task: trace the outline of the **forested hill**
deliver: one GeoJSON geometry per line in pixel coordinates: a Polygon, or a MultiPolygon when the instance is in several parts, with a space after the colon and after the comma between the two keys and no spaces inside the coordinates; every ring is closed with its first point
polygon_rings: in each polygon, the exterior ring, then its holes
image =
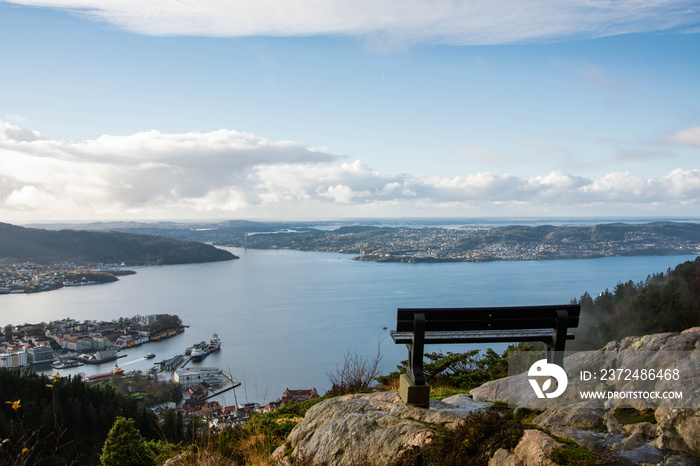
{"type": "MultiPolygon", "coordinates": [[[[530,260],[589,258],[613,256],[697,254],[700,250],[700,223],[655,222],[646,224],[626,224],[620,223],[585,226],[565,226],[543,225],[534,226],[516,225],[493,228],[462,228],[458,229],[432,228],[387,228],[365,227],[343,228],[333,231],[287,232],[273,234],[255,234],[246,236],[247,248],[268,248],[272,247],[360,254],[355,259],[383,262],[439,262],[462,261],[530,260]]],[[[240,241],[222,236],[216,243],[233,246],[241,246],[240,241]]]]}
{"type": "Polygon", "coordinates": [[[59,261],[65,261],[81,263],[101,263],[124,262],[130,265],[155,264],[177,264],[207,262],[229,260],[238,258],[229,252],[206,244],[189,241],[182,241],[155,236],[128,233],[69,230],[52,231],[20,227],[0,222],[0,262],[17,262],[30,261],[40,263],[51,263],[59,261]]]}
{"type": "Polygon", "coordinates": [[[618,283],[612,291],[607,290],[593,299],[587,291],[578,301],[581,305],[581,326],[576,332],[577,337],[572,344],[567,344],[568,349],[596,349],[613,340],[620,340],[625,337],[667,332],[678,332],[693,327],[700,326],[700,256],[692,261],[688,261],[664,272],[648,276],[646,280],[636,283],[630,281],[618,283]]]}

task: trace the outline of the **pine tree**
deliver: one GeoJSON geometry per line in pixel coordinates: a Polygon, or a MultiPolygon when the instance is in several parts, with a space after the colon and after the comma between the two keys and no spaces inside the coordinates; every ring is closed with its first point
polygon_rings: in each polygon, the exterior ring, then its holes
{"type": "Polygon", "coordinates": [[[155,466],[155,455],[143,437],[134,425],[134,420],[125,418],[121,416],[117,418],[106,439],[100,459],[104,466],[155,466]]]}

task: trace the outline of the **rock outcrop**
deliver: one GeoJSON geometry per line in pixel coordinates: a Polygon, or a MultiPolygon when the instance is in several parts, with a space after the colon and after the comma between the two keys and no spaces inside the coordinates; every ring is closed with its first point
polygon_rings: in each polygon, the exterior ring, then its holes
{"type": "Polygon", "coordinates": [[[353,464],[385,465],[397,462],[431,442],[436,426],[455,426],[471,412],[483,409],[495,402],[512,401],[513,386],[523,395],[516,403],[515,412],[535,413],[533,429],[526,429],[515,447],[496,449],[489,462],[489,466],[554,465],[556,457],[551,455],[565,446],[563,442],[600,452],[625,463],[642,464],[700,464],[700,337],[700,327],[680,333],[669,333],[626,338],[621,341],[611,342],[599,351],[578,353],[566,358],[565,366],[569,375],[584,367],[640,368],[641,361],[634,352],[657,352],[656,358],[642,360],[646,368],[668,367],[668,361],[662,360],[665,353],[682,351],[686,358],[674,363],[683,370],[682,380],[661,380],[654,382],[657,389],[682,388],[687,397],[683,402],[662,400],[651,410],[644,411],[648,406],[633,400],[593,400],[581,401],[567,394],[582,389],[612,389],[629,390],[640,387],[632,381],[579,380],[570,376],[572,387],[554,407],[550,399],[537,399],[524,374],[489,382],[465,395],[458,395],[440,401],[432,400],[429,409],[405,406],[395,391],[343,396],[327,400],[312,407],[289,435],[286,443],[275,452],[274,458],[281,463],[291,463],[294,458],[314,465],[353,464]],[[615,410],[623,406],[632,411],[644,414],[641,419],[620,419],[615,410]]]}
{"type": "Polygon", "coordinates": [[[290,456],[321,465],[348,464],[369,464],[384,465],[399,460],[414,447],[420,447],[426,444],[433,432],[431,425],[454,426],[473,410],[482,409],[491,404],[476,402],[466,395],[459,395],[440,401],[431,399],[430,410],[404,405],[396,391],[349,395],[329,399],[310,408],[303,420],[289,434],[286,445],[277,450],[274,456],[281,460],[287,450],[291,449],[290,456]]]}
{"type": "Polygon", "coordinates": [[[516,403],[516,409],[536,410],[540,413],[532,422],[558,437],[570,439],[587,448],[612,450],[619,458],[636,463],[663,464],[700,464],[700,351],[700,328],[693,328],[680,333],[666,333],[627,338],[609,343],[601,350],[574,354],[565,359],[567,374],[577,374],[585,368],[595,367],[620,369],[624,373],[642,369],[658,371],[678,367],[680,375],[677,380],[661,378],[653,381],[628,380],[624,377],[619,380],[583,380],[570,375],[569,388],[554,408],[550,399],[538,399],[528,387],[527,373],[486,383],[470,392],[476,401],[509,401],[512,405],[514,393],[524,394],[516,403]],[[632,391],[641,389],[661,391],[682,390],[687,398],[650,401],[641,399],[619,398],[582,401],[576,397],[580,391],[632,391]],[[647,410],[647,419],[636,422],[622,422],[614,415],[619,407],[642,413],[647,410]],[[683,359],[669,363],[668,355],[675,357],[682,355],[683,359]]]}

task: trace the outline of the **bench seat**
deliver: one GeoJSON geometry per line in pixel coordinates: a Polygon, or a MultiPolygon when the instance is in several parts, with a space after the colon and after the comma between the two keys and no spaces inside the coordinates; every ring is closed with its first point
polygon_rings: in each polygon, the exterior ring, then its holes
{"type": "MultiPolygon", "coordinates": [[[[424,344],[439,344],[443,343],[447,344],[472,343],[508,342],[549,341],[552,337],[552,328],[547,329],[523,329],[501,330],[495,332],[491,330],[457,331],[426,331],[424,335],[424,344]]],[[[400,332],[392,331],[391,336],[396,344],[413,344],[413,332],[400,332]]],[[[572,332],[567,332],[566,339],[572,340],[576,337],[572,332]]]]}

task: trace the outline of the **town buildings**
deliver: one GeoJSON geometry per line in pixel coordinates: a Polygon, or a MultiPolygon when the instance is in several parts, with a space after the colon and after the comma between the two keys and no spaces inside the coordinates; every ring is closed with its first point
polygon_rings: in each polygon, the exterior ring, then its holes
{"type": "Polygon", "coordinates": [[[173,381],[179,383],[183,389],[187,389],[192,386],[202,384],[208,387],[219,387],[224,385],[224,377],[222,371],[215,367],[202,367],[200,368],[184,368],[176,369],[173,373],[173,381]]]}

